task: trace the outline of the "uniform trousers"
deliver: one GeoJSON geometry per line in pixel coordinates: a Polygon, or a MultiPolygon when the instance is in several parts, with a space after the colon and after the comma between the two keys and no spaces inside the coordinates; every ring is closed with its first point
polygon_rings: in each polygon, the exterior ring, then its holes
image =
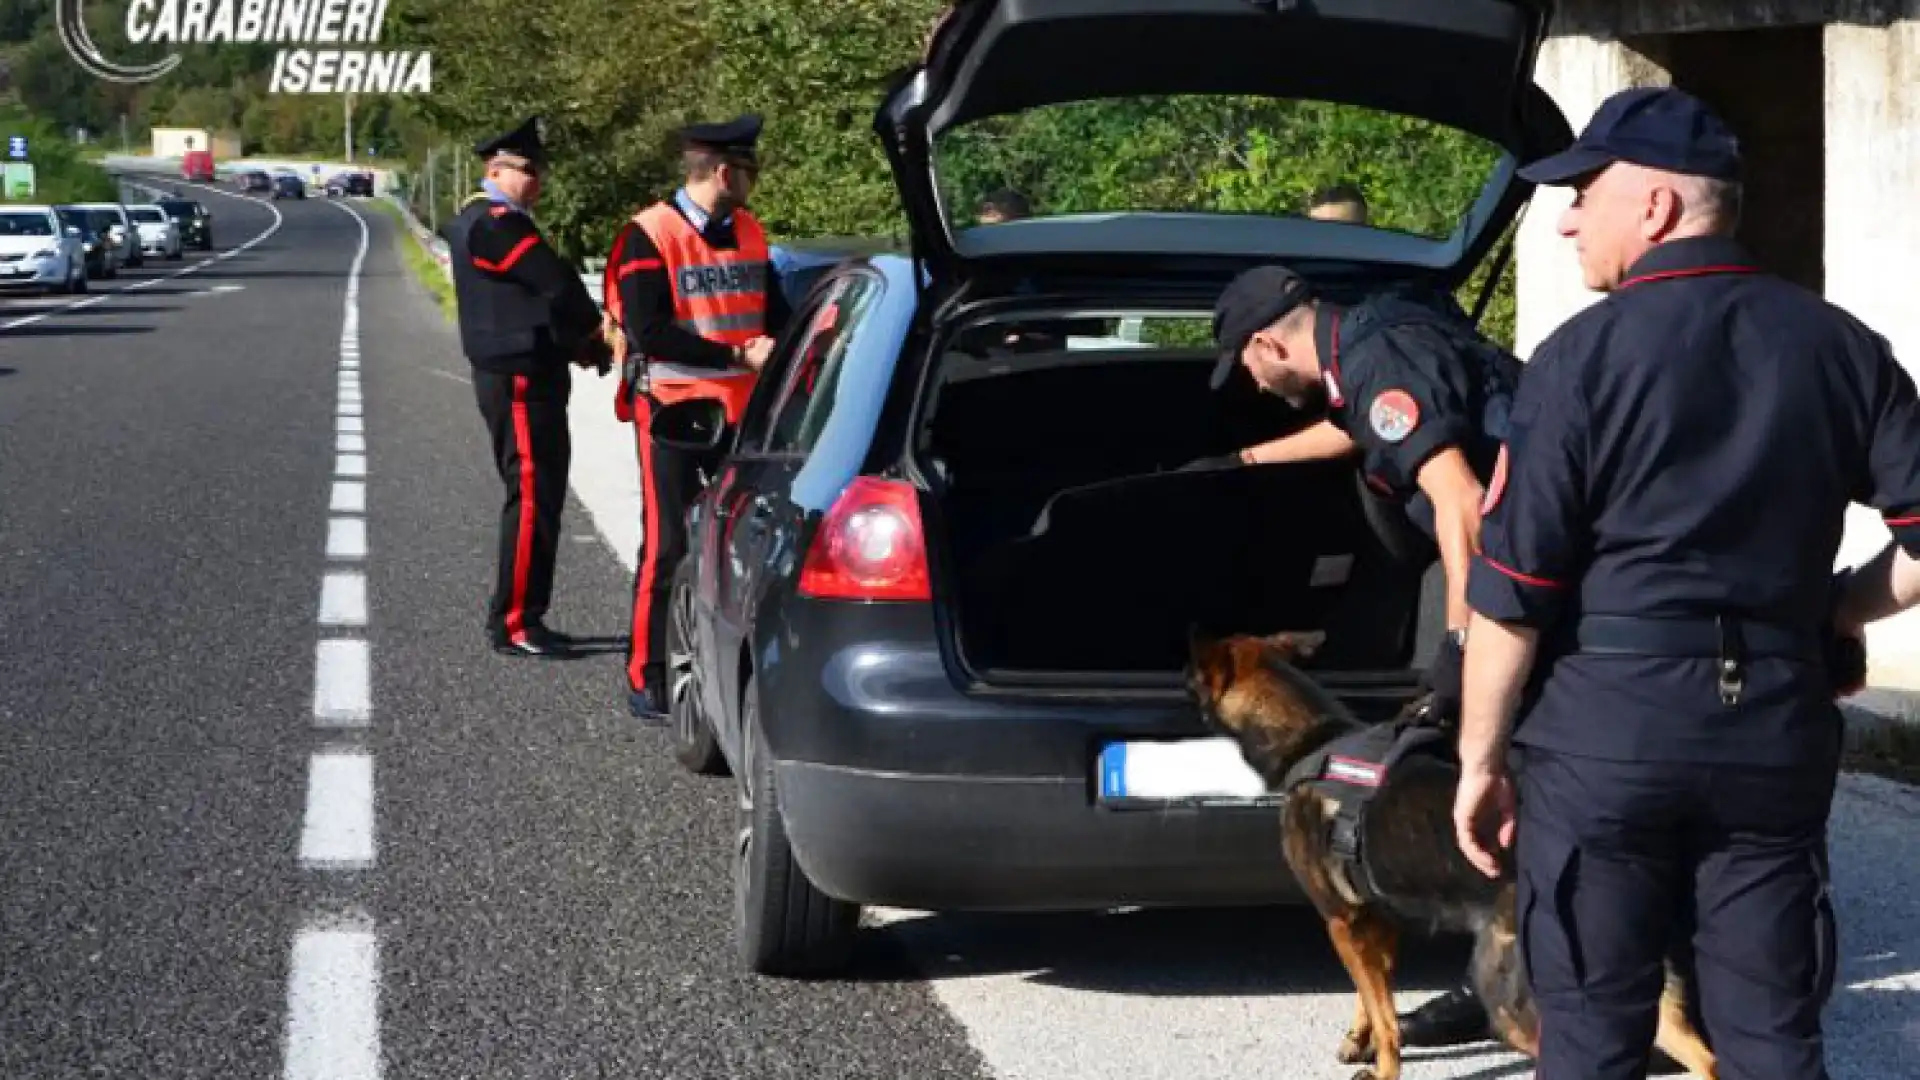
{"type": "Polygon", "coordinates": [[[1837,777],[1837,759],[1794,767],[1605,760],[1522,746],[1518,783],[1517,860],[1521,947],[1541,1018],[1539,1076],[1544,1080],[1609,1080],[1646,1077],[1663,985],[1663,959],[1688,946],[1671,938],[1691,928],[1691,970],[1703,1036],[1720,1061],[1720,1076],[1745,1080],[1825,1080],[1821,1012],[1834,983],[1836,943],[1824,837],[1837,777]]]}
{"type": "Polygon", "coordinates": [[[687,507],[702,493],[700,470],[712,470],[720,455],[715,452],[695,452],[654,441],[651,420],[662,403],[647,393],[634,395],[633,423],[642,488],[642,532],[636,565],[627,670],[630,690],[647,690],[664,679],[667,629],[671,618],[671,592],[674,573],[687,554],[687,507]]]}
{"type": "Polygon", "coordinates": [[[476,398],[487,427],[505,495],[499,527],[496,581],[488,612],[487,629],[493,636],[520,643],[530,627],[542,626],[549,605],[567,487],[571,451],[567,409],[570,373],[508,374],[475,368],[472,372],[476,398]]]}

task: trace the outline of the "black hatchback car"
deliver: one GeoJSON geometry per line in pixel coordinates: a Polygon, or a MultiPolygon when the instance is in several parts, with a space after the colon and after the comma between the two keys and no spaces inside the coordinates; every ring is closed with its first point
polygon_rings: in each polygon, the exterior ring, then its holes
{"type": "Polygon", "coordinates": [[[1438,568],[1408,560],[1349,462],[1188,471],[1180,466],[1311,423],[1240,378],[1211,391],[1210,305],[1231,276],[1255,263],[1286,262],[1336,300],[1387,285],[1447,294],[1465,283],[1531,194],[1513,164],[1571,141],[1565,118],[1530,77],[1547,14],[1524,0],[1324,0],[1279,10],[1237,0],[986,0],[956,7],[920,66],[887,97],[876,120],[911,226],[910,253],[853,257],[827,270],[798,306],[735,431],[708,401],[670,405],[655,417],[661,438],[729,451],[689,513],[689,556],[675,572],[668,651],[674,754],[695,772],[733,774],[739,794],[734,920],[743,963],[759,973],[821,973],[845,961],[862,908],[1039,910],[1291,902],[1300,896],[1278,853],[1275,802],[1232,745],[1205,731],[1183,686],[1190,632],[1326,631],[1316,675],[1363,716],[1386,717],[1416,692],[1418,641],[1438,631],[1438,568]],[[1091,207],[987,226],[949,220],[953,178],[970,175],[963,129],[1100,98],[1223,95],[1377,111],[1470,135],[1489,148],[1484,179],[1441,227],[1418,231],[1215,209],[1091,207]],[[1077,71],[1057,63],[1069,54],[1100,57],[1077,71]]]}
{"type": "Polygon", "coordinates": [[[204,205],[194,200],[168,197],[158,200],[158,204],[176,223],[180,231],[183,245],[210,252],[213,248],[212,226],[213,215],[204,205]]]}

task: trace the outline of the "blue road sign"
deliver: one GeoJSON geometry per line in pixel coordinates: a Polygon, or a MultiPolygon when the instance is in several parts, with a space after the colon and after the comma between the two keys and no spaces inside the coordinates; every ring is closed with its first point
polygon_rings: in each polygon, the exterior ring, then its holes
{"type": "Polygon", "coordinates": [[[25,136],[13,135],[8,137],[8,157],[13,160],[25,160],[28,156],[28,140],[25,136]]]}

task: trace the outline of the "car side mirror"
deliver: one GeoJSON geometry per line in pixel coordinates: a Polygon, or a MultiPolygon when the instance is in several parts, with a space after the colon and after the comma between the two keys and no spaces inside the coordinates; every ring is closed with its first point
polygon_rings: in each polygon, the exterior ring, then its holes
{"type": "Polygon", "coordinates": [[[651,416],[649,425],[653,438],[662,444],[685,450],[701,452],[714,450],[721,445],[728,428],[724,405],[716,399],[685,399],[663,406],[651,416]]]}

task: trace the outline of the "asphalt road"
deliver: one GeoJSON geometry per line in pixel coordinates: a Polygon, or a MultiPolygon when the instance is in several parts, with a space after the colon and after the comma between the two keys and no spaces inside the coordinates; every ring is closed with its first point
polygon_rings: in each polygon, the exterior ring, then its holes
{"type": "MultiPolygon", "coordinates": [[[[1349,988],[1316,922],[1299,911],[995,918],[874,912],[853,979],[816,983],[769,981],[737,973],[728,936],[731,782],[689,778],[667,758],[663,737],[624,718],[617,652],[557,666],[500,660],[485,649],[481,628],[499,494],[464,364],[450,330],[397,259],[398,228],[364,203],[253,202],[228,191],[203,195],[217,213],[217,252],[129,272],[90,298],[0,299],[0,888],[0,1076],[416,1078],[739,1077],[1207,1080],[1349,1076],[1331,1055],[1352,1008],[1349,988]]],[[[1902,1077],[1920,1044],[1920,792],[1850,777],[1836,811],[1834,840],[1845,966],[1829,1019],[1835,1076],[1902,1077]]],[[[631,453],[605,411],[606,382],[576,382],[574,479],[554,608],[561,629],[618,639],[629,593],[631,453]]],[[[1526,1064],[1485,1046],[1412,1055],[1410,1078],[1525,1076],[1526,1064]]],[[[1399,976],[1406,1006],[1441,988],[1462,952],[1442,943],[1413,948],[1399,976]]]]}

